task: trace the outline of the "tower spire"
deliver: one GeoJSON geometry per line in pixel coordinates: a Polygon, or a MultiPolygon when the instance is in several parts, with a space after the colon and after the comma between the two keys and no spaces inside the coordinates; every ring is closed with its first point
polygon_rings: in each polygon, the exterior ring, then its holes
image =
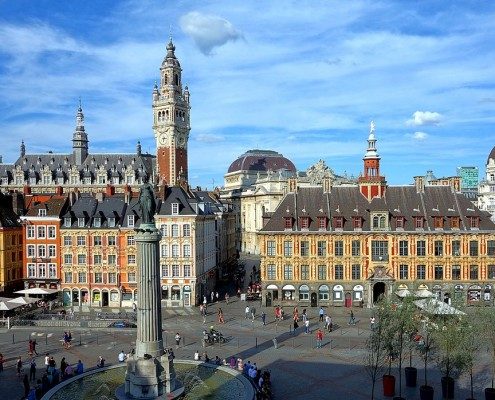
{"type": "Polygon", "coordinates": [[[75,130],[73,136],[73,149],[74,161],[76,165],[82,165],[88,154],[88,140],[87,135],[85,131],[84,120],[84,116],[82,108],[81,100],[79,97],[79,104],[76,115],[76,125],[75,130]]]}
{"type": "Polygon", "coordinates": [[[385,177],[380,175],[380,158],[377,152],[375,132],[376,128],[374,121],[370,121],[370,132],[367,140],[368,146],[363,159],[364,165],[363,175],[358,179],[361,193],[370,201],[375,197],[382,197],[385,192],[386,184],[385,177]]]}

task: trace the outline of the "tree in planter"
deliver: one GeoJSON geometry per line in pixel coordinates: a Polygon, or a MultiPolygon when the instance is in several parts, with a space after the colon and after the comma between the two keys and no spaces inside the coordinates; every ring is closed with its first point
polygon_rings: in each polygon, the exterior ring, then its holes
{"type": "Polygon", "coordinates": [[[470,379],[470,392],[471,396],[470,399],[474,399],[473,369],[477,355],[483,343],[485,343],[485,339],[484,335],[480,335],[483,327],[483,319],[479,317],[478,313],[472,313],[465,316],[467,325],[466,327],[465,342],[463,345],[466,357],[467,367],[470,379]]]}
{"type": "Polygon", "coordinates": [[[495,307],[491,306],[489,307],[483,307],[476,312],[480,327],[480,331],[479,333],[480,337],[483,337],[485,343],[488,343],[491,354],[491,366],[492,364],[491,373],[491,388],[485,388],[485,396],[492,396],[487,398],[495,398],[495,387],[494,383],[495,379],[495,328],[494,330],[495,322],[495,307]]]}
{"type": "Polygon", "coordinates": [[[433,389],[428,383],[428,377],[427,370],[431,355],[436,351],[435,344],[433,333],[438,329],[438,325],[428,316],[424,315],[420,319],[421,326],[420,333],[421,337],[418,343],[418,348],[422,356],[424,364],[424,385],[420,386],[420,391],[431,391],[431,399],[433,396],[433,389]]]}
{"type": "Polygon", "coordinates": [[[385,368],[385,363],[386,349],[384,345],[384,334],[389,328],[391,321],[391,311],[389,302],[385,299],[383,299],[377,304],[375,317],[377,321],[374,328],[371,333],[366,342],[366,348],[367,352],[364,361],[365,370],[372,382],[371,389],[371,400],[374,400],[375,387],[377,379],[381,375],[385,368]]]}

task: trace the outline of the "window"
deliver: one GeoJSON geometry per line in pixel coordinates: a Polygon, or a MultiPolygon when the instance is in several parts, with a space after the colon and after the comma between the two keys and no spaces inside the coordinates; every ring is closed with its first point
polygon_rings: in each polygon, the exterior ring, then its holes
{"type": "Polygon", "coordinates": [[[353,264],[351,268],[351,276],[353,280],[357,280],[361,279],[361,268],[360,264],[353,264]]]}
{"type": "Polygon", "coordinates": [[[408,256],[408,241],[406,240],[400,240],[399,243],[399,256],[408,256]]]}
{"type": "Polygon", "coordinates": [[[318,241],[317,244],[317,255],[320,257],[325,257],[326,255],[326,241],[318,241]]]}
{"type": "Polygon", "coordinates": [[[78,283],[86,283],[86,272],[79,272],[78,275],[78,283]]]}
{"type": "Polygon", "coordinates": [[[342,280],[344,277],[344,272],[343,265],[335,265],[334,268],[334,279],[337,280],[342,280]]]}
{"type": "Polygon", "coordinates": [[[418,240],[416,244],[417,246],[416,251],[416,255],[419,256],[426,256],[426,244],[425,240],[418,240]]]}
{"type": "Polygon", "coordinates": [[[396,217],[396,229],[403,229],[404,227],[404,217],[396,217]]]}
{"type": "Polygon", "coordinates": [[[30,239],[35,238],[35,227],[31,225],[30,225],[28,226],[27,227],[27,238],[30,239]]]}
{"type": "Polygon", "coordinates": [[[305,281],[309,280],[309,265],[301,265],[301,275],[300,279],[303,281],[305,281]]]}
{"type": "Polygon", "coordinates": [[[495,265],[488,265],[487,270],[487,274],[488,279],[495,279],[495,265]]]}
{"type": "Polygon", "coordinates": [[[112,254],[109,254],[108,257],[108,264],[111,265],[116,265],[116,255],[112,254]]]}
{"type": "Polygon", "coordinates": [[[388,241],[372,240],[371,243],[371,249],[372,261],[387,261],[388,259],[388,241]]]}
{"type": "Polygon", "coordinates": [[[83,265],[86,264],[86,255],[84,254],[79,254],[78,257],[78,263],[79,265],[83,265]]]}
{"type": "Polygon", "coordinates": [[[35,245],[27,245],[27,258],[35,258],[35,245]]]}
{"type": "Polygon", "coordinates": [[[460,240],[453,240],[452,243],[452,255],[455,256],[460,256],[461,254],[461,244],[460,240]]]}
{"type": "Polygon", "coordinates": [[[46,227],[44,226],[38,226],[37,229],[37,238],[42,239],[46,238],[46,227]]]}
{"type": "Polygon", "coordinates": [[[335,241],[334,255],[337,256],[343,256],[344,252],[344,248],[343,241],[339,240],[337,241],[335,241]]]}
{"type": "Polygon", "coordinates": [[[101,265],[102,263],[102,255],[98,254],[94,254],[93,257],[93,264],[97,265],[101,265]]]}
{"type": "Polygon", "coordinates": [[[420,280],[424,280],[426,277],[426,266],[424,265],[417,265],[416,270],[416,279],[420,280]]]}
{"type": "Polygon", "coordinates": [[[45,209],[39,209],[38,212],[38,216],[41,217],[45,217],[47,214],[47,210],[45,209]]]}
{"type": "Polygon", "coordinates": [[[78,227],[84,227],[85,225],[85,218],[83,217],[79,217],[78,220],[78,227]]]}
{"type": "Polygon", "coordinates": [[[177,244],[172,244],[171,249],[172,247],[172,257],[176,257],[175,258],[179,257],[179,245],[177,244]]]}
{"type": "Polygon", "coordinates": [[[107,219],[108,223],[108,226],[111,227],[115,227],[116,222],[114,217],[111,217],[107,219]]]}
{"type": "Polygon", "coordinates": [[[94,236],[93,239],[93,245],[96,246],[101,246],[102,244],[102,240],[101,236],[94,236]]]}
{"type": "Polygon", "coordinates": [[[488,240],[487,243],[487,255],[490,256],[495,256],[495,240],[488,240]]]}
{"type": "Polygon", "coordinates": [[[292,256],[292,241],[284,241],[284,255],[285,257],[289,257],[292,256]]]}
{"type": "Polygon", "coordinates": [[[113,272],[109,273],[108,274],[108,283],[111,284],[116,284],[117,282],[117,274],[113,272]]]}
{"type": "Polygon", "coordinates": [[[38,277],[41,278],[45,278],[47,277],[46,272],[46,264],[42,263],[44,264],[38,264],[38,277]]]}
{"type": "Polygon", "coordinates": [[[321,285],[319,289],[318,296],[319,300],[328,301],[329,299],[329,289],[327,285],[321,285]]]}
{"type": "Polygon", "coordinates": [[[72,272],[64,272],[64,279],[65,283],[72,283],[73,275],[72,277],[72,272]]]}
{"type": "Polygon", "coordinates": [[[101,226],[101,218],[97,217],[95,217],[93,221],[93,226],[96,228],[100,228],[101,226]]]}
{"type": "Polygon", "coordinates": [[[64,236],[64,246],[71,246],[72,244],[72,237],[70,236],[64,236]]]}
{"type": "Polygon", "coordinates": [[[478,241],[476,240],[471,240],[469,243],[469,250],[470,256],[478,256],[478,241]]]}
{"type": "Polygon", "coordinates": [[[334,229],[343,229],[343,217],[339,217],[341,216],[337,217],[334,217],[333,220],[334,229]]]}
{"type": "Polygon", "coordinates": [[[45,258],[46,256],[46,246],[44,245],[38,245],[38,257],[41,258],[45,258]]]}
{"type": "Polygon", "coordinates": [[[469,273],[471,281],[472,280],[477,280],[478,278],[478,266],[476,265],[470,265],[469,273]]]}
{"type": "Polygon", "coordinates": [[[388,224],[387,223],[387,215],[383,213],[379,213],[381,214],[374,214],[372,218],[372,229],[375,230],[385,230],[388,224]]]}
{"type": "Polygon", "coordinates": [[[136,282],[136,274],[133,272],[131,272],[127,274],[128,278],[128,282],[136,282]]]}
{"type": "Polygon", "coordinates": [[[172,203],[171,207],[172,211],[172,215],[178,215],[179,211],[179,204],[177,203],[172,203]]]}
{"type": "Polygon", "coordinates": [[[183,227],[183,236],[185,237],[189,237],[191,235],[191,231],[190,224],[184,224],[183,227]]]}
{"type": "Polygon", "coordinates": [[[358,240],[352,240],[351,246],[352,254],[354,257],[360,256],[361,250],[360,241],[358,240]]]}
{"type": "Polygon", "coordinates": [[[51,239],[55,239],[56,237],[56,227],[54,226],[48,226],[48,238],[51,239]]]}
{"type": "Polygon", "coordinates": [[[478,229],[479,227],[479,218],[476,216],[472,217],[468,217],[469,223],[471,229],[478,229]]]}
{"type": "Polygon", "coordinates": [[[275,256],[275,241],[272,240],[268,240],[267,243],[267,256],[275,256]]]}
{"type": "Polygon", "coordinates": [[[285,229],[292,229],[292,217],[284,217],[284,223],[285,229]]]}
{"type": "Polygon", "coordinates": [[[64,264],[72,264],[73,258],[72,259],[72,254],[65,254],[64,257],[64,264]]]}
{"type": "Polygon", "coordinates": [[[172,237],[178,237],[179,235],[179,225],[175,224],[173,224],[171,228],[172,237]]]}
{"type": "Polygon", "coordinates": [[[452,280],[460,280],[461,278],[461,270],[460,265],[452,265],[451,270],[452,280]]]}
{"type": "Polygon", "coordinates": [[[29,263],[31,264],[27,264],[27,268],[28,278],[32,278],[36,277],[36,266],[37,265],[29,263]]]}
{"type": "Polygon", "coordinates": [[[437,280],[443,280],[443,266],[435,266],[434,269],[434,279],[437,280]]]}
{"type": "Polygon", "coordinates": [[[108,245],[111,246],[115,246],[116,244],[116,237],[114,236],[108,236],[108,245]]]}
{"type": "Polygon", "coordinates": [[[424,218],[422,217],[416,216],[415,218],[414,216],[415,224],[415,228],[418,229],[423,229],[424,225],[424,218]]]}
{"type": "Polygon", "coordinates": [[[306,230],[309,229],[309,217],[301,217],[300,220],[301,229],[302,229],[306,230]]]}
{"type": "Polygon", "coordinates": [[[161,232],[164,237],[168,236],[168,229],[167,225],[163,224],[160,227],[161,232]]]}
{"type": "Polygon", "coordinates": [[[103,277],[101,272],[98,272],[94,273],[94,283],[103,283],[103,277]]]}
{"type": "Polygon", "coordinates": [[[435,216],[434,219],[434,228],[437,229],[443,229],[444,225],[444,218],[440,216],[435,216]]]}
{"type": "Polygon", "coordinates": [[[161,257],[168,257],[168,246],[167,244],[163,244],[160,246],[161,252],[161,257]]]}
{"type": "Polygon", "coordinates": [[[184,244],[183,247],[183,257],[191,257],[191,245],[189,244],[184,244]]]}
{"type": "Polygon", "coordinates": [[[191,265],[184,265],[183,267],[184,273],[184,277],[186,278],[191,277],[191,265]]]}
{"type": "Polygon", "coordinates": [[[326,265],[318,265],[317,269],[318,271],[318,280],[326,280],[327,276],[327,269],[326,265]]]}
{"type": "Polygon", "coordinates": [[[435,240],[434,245],[434,255],[437,256],[443,256],[443,241],[441,240],[435,240]]]}
{"type": "Polygon", "coordinates": [[[133,215],[128,215],[127,218],[127,223],[128,227],[134,227],[135,220],[135,216],[133,215]]]}
{"type": "Polygon", "coordinates": [[[129,254],[127,257],[127,263],[130,264],[136,264],[136,255],[132,254],[129,254]]]}
{"type": "Polygon", "coordinates": [[[77,246],[85,246],[86,244],[86,240],[85,236],[77,236],[77,246]]]}
{"type": "Polygon", "coordinates": [[[166,265],[162,265],[161,268],[162,277],[168,277],[168,266],[166,265]]]}
{"type": "Polygon", "coordinates": [[[399,267],[399,279],[403,280],[407,280],[409,277],[409,270],[408,265],[402,264],[399,267]]]}
{"type": "Polygon", "coordinates": [[[292,280],[293,278],[293,272],[292,265],[284,265],[284,280],[292,280]]]}
{"type": "Polygon", "coordinates": [[[327,220],[327,218],[325,217],[317,217],[318,223],[318,229],[321,230],[326,230],[327,220]]]}
{"type": "Polygon", "coordinates": [[[353,217],[353,228],[356,229],[361,229],[362,227],[362,218],[360,217],[353,217]]]}
{"type": "Polygon", "coordinates": [[[301,241],[300,244],[300,255],[303,257],[308,257],[309,255],[309,241],[301,241]]]}
{"type": "Polygon", "coordinates": [[[135,237],[133,235],[129,235],[128,237],[127,235],[127,245],[130,246],[134,246],[135,244],[135,237]]]}
{"type": "Polygon", "coordinates": [[[276,266],[273,264],[268,264],[267,267],[266,271],[267,273],[267,279],[270,280],[275,280],[276,278],[276,266]]]}
{"type": "Polygon", "coordinates": [[[67,227],[71,227],[72,222],[71,217],[65,217],[64,220],[64,226],[67,227]]]}
{"type": "Polygon", "coordinates": [[[56,257],[56,246],[54,245],[48,245],[48,256],[49,258],[53,258],[56,257]]]}

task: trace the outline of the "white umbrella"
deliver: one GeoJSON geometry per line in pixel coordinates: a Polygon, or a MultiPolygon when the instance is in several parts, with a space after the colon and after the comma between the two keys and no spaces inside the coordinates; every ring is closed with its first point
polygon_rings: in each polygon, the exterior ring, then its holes
{"type": "Polygon", "coordinates": [[[464,315],[465,313],[451,306],[446,303],[433,298],[423,299],[414,301],[414,304],[426,312],[430,314],[439,315],[464,315]]]}
{"type": "Polygon", "coordinates": [[[15,304],[24,305],[32,303],[37,301],[37,299],[28,298],[24,297],[16,297],[18,298],[14,298],[7,301],[7,303],[11,303],[15,304]]]}
{"type": "Polygon", "coordinates": [[[0,304],[0,311],[8,311],[15,308],[20,307],[20,305],[12,303],[1,301],[0,304]]]}
{"type": "Polygon", "coordinates": [[[15,292],[15,293],[22,294],[28,294],[26,295],[33,294],[42,294],[40,295],[47,294],[51,294],[59,291],[57,289],[39,288],[30,288],[28,289],[20,290],[15,292]]]}
{"type": "Polygon", "coordinates": [[[402,298],[407,297],[411,295],[411,292],[407,289],[400,289],[395,292],[397,296],[402,298]]]}
{"type": "Polygon", "coordinates": [[[420,298],[426,298],[435,297],[435,296],[432,292],[427,289],[420,289],[415,291],[414,296],[420,298]]]}

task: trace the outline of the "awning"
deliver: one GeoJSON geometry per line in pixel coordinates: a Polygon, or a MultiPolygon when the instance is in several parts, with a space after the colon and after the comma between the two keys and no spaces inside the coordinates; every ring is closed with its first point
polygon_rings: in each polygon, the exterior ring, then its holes
{"type": "Polygon", "coordinates": [[[18,304],[1,301],[0,304],[0,311],[8,311],[16,308],[21,306],[21,304],[18,304]]]}
{"type": "Polygon", "coordinates": [[[295,287],[292,285],[287,285],[283,286],[282,290],[295,290],[295,287]]]}
{"type": "Polygon", "coordinates": [[[22,297],[18,297],[16,298],[15,298],[8,300],[8,303],[23,305],[29,304],[37,301],[37,299],[22,297]]]}
{"type": "Polygon", "coordinates": [[[426,289],[420,289],[416,291],[415,290],[414,296],[419,298],[423,298],[434,297],[436,296],[430,291],[426,289]]]}
{"type": "Polygon", "coordinates": [[[400,289],[401,290],[397,290],[395,293],[398,297],[402,298],[406,297],[411,296],[411,292],[407,289],[400,289]]]}
{"type": "Polygon", "coordinates": [[[268,290],[278,290],[278,287],[276,285],[272,284],[269,285],[265,288],[268,290]]]}
{"type": "Polygon", "coordinates": [[[58,289],[38,288],[28,288],[30,289],[26,289],[14,292],[15,293],[21,294],[25,294],[27,295],[32,294],[34,295],[39,294],[43,295],[46,294],[50,294],[55,293],[59,291],[58,289]]]}
{"type": "Polygon", "coordinates": [[[451,306],[446,303],[433,298],[423,299],[414,301],[414,304],[419,308],[430,314],[439,315],[465,315],[465,313],[451,306]]]}

